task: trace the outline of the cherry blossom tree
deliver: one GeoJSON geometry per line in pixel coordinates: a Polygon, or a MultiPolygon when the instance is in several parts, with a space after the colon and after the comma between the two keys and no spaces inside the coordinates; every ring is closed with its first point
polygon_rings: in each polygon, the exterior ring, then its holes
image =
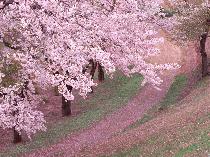
{"type": "MultiPolygon", "coordinates": [[[[159,49],[157,48],[157,44],[163,42],[163,38],[157,36],[158,31],[161,27],[159,24],[162,20],[159,15],[161,7],[160,6],[161,1],[115,1],[109,0],[111,1],[95,1],[87,4],[82,1],[82,5],[78,5],[79,9],[79,13],[76,14],[77,18],[77,22],[83,31],[94,32],[93,38],[97,40],[93,41],[98,45],[94,49],[94,51],[101,52],[106,52],[110,53],[110,58],[116,67],[122,71],[127,75],[130,75],[134,73],[139,73],[143,75],[146,81],[152,83],[153,85],[157,85],[161,83],[161,80],[158,76],[158,72],[164,69],[177,68],[177,66],[173,64],[155,65],[151,64],[147,61],[150,56],[155,55],[159,53],[159,49]]],[[[99,62],[99,72],[101,67],[99,62]]],[[[103,66],[103,62],[101,65],[103,66]]]]}
{"type": "Polygon", "coordinates": [[[119,1],[115,0],[74,0],[70,1],[58,0],[29,0],[25,1],[19,0],[1,0],[0,6],[0,31],[4,44],[11,49],[15,50],[14,57],[29,76],[34,77],[33,81],[37,82],[41,87],[52,86],[58,86],[58,90],[62,97],[62,103],[63,115],[69,115],[71,112],[69,102],[74,99],[72,90],[77,91],[81,96],[86,97],[87,93],[92,91],[91,87],[97,85],[93,81],[93,76],[97,62],[101,81],[104,79],[103,71],[110,76],[118,69],[128,76],[130,76],[135,73],[140,73],[144,78],[143,85],[147,82],[152,84],[157,88],[162,82],[159,74],[162,70],[179,68],[177,64],[167,63],[169,64],[153,64],[149,62],[149,57],[159,53],[157,45],[163,42],[163,38],[159,37],[158,32],[162,27],[161,24],[167,20],[161,17],[161,0],[154,1],[150,0],[123,0],[119,1]],[[92,64],[92,71],[89,73],[84,69],[90,64],[92,64]]]}
{"type": "Polygon", "coordinates": [[[170,0],[172,6],[168,7],[169,11],[173,12],[173,18],[172,16],[173,22],[173,29],[168,30],[171,35],[172,38],[180,44],[185,45],[190,41],[198,41],[200,45],[200,52],[202,59],[202,75],[203,77],[207,75],[208,75],[208,57],[206,51],[206,43],[208,36],[210,25],[210,6],[208,0],[193,1],[175,0],[170,0]]]}
{"type": "Polygon", "coordinates": [[[0,70],[5,73],[0,73],[0,93],[1,97],[0,106],[0,126],[4,129],[13,129],[14,133],[14,138],[13,142],[16,143],[23,141],[21,135],[24,131],[30,139],[32,137],[30,136],[40,130],[44,131],[47,129],[44,125],[45,122],[43,113],[36,109],[37,105],[42,101],[37,95],[36,97],[34,87],[32,80],[28,78],[28,76],[23,69],[18,69],[20,70],[14,69],[17,71],[12,71],[11,66],[15,64],[8,58],[4,56],[4,64],[0,70]]]}

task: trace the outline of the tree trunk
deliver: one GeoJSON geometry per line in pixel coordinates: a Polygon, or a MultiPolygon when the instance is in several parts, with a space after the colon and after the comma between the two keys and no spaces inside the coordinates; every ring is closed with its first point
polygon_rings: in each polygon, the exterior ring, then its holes
{"type": "Polygon", "coordinates": [[[16,143],[14,144],[19,143],[22,141],[22,137],[21,136],[15,129],[14,127],[13,132],[14,130],[14,136],[13,143],[16,143]]]}
{"type": "MultiPolygon", "coordinates": [[[[94,75],[97,67],[97,63],[96,61],[95,63],[93,59],[90,60],[91,67],[90,76],[91,74],[91,79],[94,79],[94,75]]],[[[91,91],[92,89],[91,93],[93,93],[93,87],[91,87],[91,91]]]]}
{"type": "Polygon", "coordinates": [[[208,35],[207,31],[206,33],[205,33],[201,35],[200,44],[200,51],[202,59],[202,77],[204,77],[208,75],[208,58],[206,52],[206,42],[208,35]]]}
{"type": "Polygon", "coordinates": [[[208,75],[208,63],[207,54],[205,53],[206,54],[202,54],[202,77],[204,77],[208,75]]]}
{"type": "Polygon", "coordinates": [[[71,115],[71,101],[67,100],[66,100],[64,96],[62,96],[62,116],[67,116],[71,115]]]}
{"type": "Polygon", "coordinates": [[[54,87],[54,94],[55,96],[59,96],[58,86],[54,87]]]}
{"type": "Polygon", "coordinates": [[[99,63],[98,64],[98,79],[100,82],[104,81],[105,77],[104,79],[104,73],[102,65],[99,63]]]}
{"type": "Polygon", "coordinates": [[[97,62],[93,62],[95,61],[91,59],[90,62],[91,66],[91,70],[90,73],[92,80],[94,77],[94,75],[96,70],[97,64],[97,62]]]}
{"type": "MultiPolygon", "coordinates": [[[[13,129],[14,135],[13,143],[16,144],[22,142],[22,138],[18,131],[15,130],[15,126],[13,129]]],[[[23,88],[22,88],[20,93],[20,97],[24,99],[25,97],[24,93],[24,89],[27,89],[27,85],[28,85],[25,81],[25,84],[23,88]]],[[[16,116],[14,115],[18,114],[18,110],[13,112],[13,116],[16,116]]],[[[17,102],[16,103],[15,101],[14,106],[17,106],[17,102]]]]}
{"type": "MultiPolygon", "coordinates": [[[[62,94],[62,116],[67,116],[71,115],[72,111],[71,113],[71,101],[70,100],[66,100],[64,96],[62,94]]],[[[67,88],[69,91],[70,93],[72,90],[72,86],[68,86],[67,84],[67,88]]]]}

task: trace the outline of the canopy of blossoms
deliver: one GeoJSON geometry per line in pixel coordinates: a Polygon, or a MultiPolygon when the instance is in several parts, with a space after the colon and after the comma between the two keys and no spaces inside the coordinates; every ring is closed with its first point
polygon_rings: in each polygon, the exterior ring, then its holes
{"type": "Polygon", "coordinates": [[[76,89],[80,89],[80,94],[84,97],[94,84],[87,73],[82,73],[83,68],[91,58],[101,63],[108,74],[113,73],[117,67],[126,74],[139,73],[144,76],[145,82],[149,82],[155,85],[159,85],[162,81],[158,76],[159,71],[165,69],[177,68],[177,65],[173,64],[155,65],[147,62],[147,58],[160,52],[155,45],[163,42],[163,38],[157,37],[158,28],[158,24],[162,19],[159,17],[161,0],[156,1],[148,0],[123,0],[119,1],[113,0],[104,0],[93,1],[89,0],[73,1],[69,2],[60,0],[41,0],[37,1],[31,0],[24,1],[18,0],[14,0],[13,3],[5,7],[1,12],[4,27],[1,30],[3,36],[6,32],[10,33],[13,30],[18,31],[16,39],[14,39],[12,44],[18,51],[17,58],[21,60],[21,63],[39,78],[41,82],[49,82],[55,85],[59,85],[59,91],[69,100],[73,100],[73,95],[66,90],[66,85],[69,85],[76,89]]]}
{"type": "MultiPolygon", "coordinates": [[[[144,78],[144,83],[148,82],[152,84],[156,87],[160,85],[162,81],[159,76],[159,72],[166,69],[174,69],[180,67],[176,64],[165,64],[159,65],[150,63],[148,58],[159,53],[158,44],[164,42],[162,38],[157,35],[158,31],[167,20],[162,18],[161,7],[162,0],[98,0],[74,0],[70,1],[58,0],[0,0],[0,32],[1,40],[10,48],[14,50],[12,57],[15,60],[21,65],[21,75],[19,75],[22,84],[19,84],[8,87],[2,87],[1,91],[6,94],[0,106],[0,116],[9,117],[5,114],[3,114],[4,110],[11,107],[11,113],[16,108],[21,111],[21,115],[24,121],[28,122],[26,126],[18,125],[17,130],[24,130],[28,133],[32,131],[26,129],[32,125],[37,126],[34,130],[44,129],[42,115],[39,111],[30,112],[33,118],[39,116],[39,119],[34,118],[25,119],[29,116],[25,113],[33,110],[28,99],[20,97],[19,92],[26,82],[33,84],[32,82],[38,83],[43,88],[50,85],[58,86],[59,92],[64,96],[66,100],[74,100],[73,93],[66,88],[70,86],[78,90],[80,95],[84,97],[91,91],[91,87],[95,85],[89,73],[82,70],[89,62],[92,59],[100,63],[103,67],[109,76],[118,69],[128,76],[134,73],[140,73],[144,78]],[[40,125],[35,124],[35,119],[38,124],[40,125]]],[[[1,126],[14,127],[13,122],[18,119],[14,115],[11,120],[7,118],[1,123],[1,126]],[[11,121],[11,124],[5,121],[11,121]]],[[[10,49],[5,49],[1,52],[5,54],[9,53],[10,49]]],[[[0,78],[5,75],[0,72],[0,78]]]]}

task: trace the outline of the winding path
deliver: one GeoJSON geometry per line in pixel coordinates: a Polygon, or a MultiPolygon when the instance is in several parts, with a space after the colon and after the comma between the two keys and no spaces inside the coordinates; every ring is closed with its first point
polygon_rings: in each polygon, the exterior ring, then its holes
{"type": "Polygon", "coordinates": [[[107,116],[102,120],[93,125],[89,128],[73,134],[58,143],[51,146],[47,148],[43,148],[29,154],[25,154],[25,156],[30,157],[52,157],[56,155],[54,154],[60,153],[59,157],[63,156],[66,157],[75,157],[80,156],[79,152],[87,147],[98,144],[98,143],[102,143],[115,134],[121,131],[130,125],[143,116],[146,111],[156,104],[163,98],[167,91],[172,81],[175,74],[170,73],[163,76],[164,81],[161,86],[162,91],[155,90],[151,85],[147,85],[143,87],[135,97],[125,106],[119,109],[113,113],[107,116]]]}

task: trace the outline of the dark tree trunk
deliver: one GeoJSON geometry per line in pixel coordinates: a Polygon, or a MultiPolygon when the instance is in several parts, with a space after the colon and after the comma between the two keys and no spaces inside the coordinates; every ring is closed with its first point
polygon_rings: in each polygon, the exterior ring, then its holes
{"type": "Polygon", "coordinates": [[[104,81],[105,77],[104,79],[104,73],[102,65],[99,63],[98,64],[98,79],[100,82],[104,81]]]}
{"type": "Polygon", "coordinates": [[[90,73],[92,80],[94,77],[94,76],[97,66],[97,62],[93,62],[95,61],[91,59],[90,62],[91,66],[91,70],[90,73]]]}
{"type": "Polygon", "coordinates": [[[62,116],[67,116],[71,115],[71,101],[67,100],[66,100],[64,96],[62,96],[62,116]]]}
{"type": "MultiPolygon", "coordinates": [[[[22,138],[20,134],[19,135],[18,131],[15,130],[15,126],[13,129],[14,137],[13,142],[14,144],[22,142],[22,138]]],[[[24,93],[24,90],[27,90],[28,86],[28,82],[29,83],[27,80],[25,83],[24,81],[24,85],[21,90],[19,94],[20,97],[24,99],[26,97],[25,94],[27,93],[24,93]]],[[[13,112],[13,116],[16,116],[14,115],[18,114],[18,110],[17,110],[13,112]]],[[[16,103],[15,101],[14,106],[17,106],[17,102],[16,103]]]]}
{"type": "Polygon", "coordinates": [[[55,96],[59,96],[58,86],[54,87],[54,92],[55,96]]]}
{"type": "Polygon", "coordinates": [[[205,53],[203,54],[202,55],[202,77],[204,77],[208,75],[208,63],[207,54],[205,53]]]}
{"type": "MultiPolygon", "coordinates": [[[[90,76],[91,74],[91,79],[94,79],[94,75],[97,67],[97,63],[96,61],[95,63],[93,59],[90,60],[91,67],[90,76]]],[[[93,93],[93,87],[91,87],[91,91],[92,89],[91,93],[93,93]]]]}
{"type": "MultiPolygon", "coordinates": [[[[16,144],[22,142],[22,138],[20,134],[19,135],[18,131],[15,130],[15,126],[13,129],[14,135],[13,143],[16,144]]],[[[24,89],[26,90],[28,85],[28,81],[26,81],[25,83],[24,81],[24,86],[21,90],[20,94],[18,95],[22,98],[25,98],[24,89]]],[[[13,116],[16,116],[14,115],[18,114],[18,110],[13,112],[13,116]]],[[[15,102],[14,105],[17,106],[17,102],[15,102]]]]}
{"type": "MultiPolygon", "coordinates": [[[[58,86],[54,87],[54,90],[55,96],[59,96],[58,86]]],[[[56,75],[60,74],[59,73],[59,71],[57,71],[53,74],[56,75]]]]}
{"type": "MultiPolygon", "coordinates": [[[[71,101],[70,100],[66,100],[64,96],[62,96],[62,116],[67,116],[71,115],[72,111],[71,113],[71,101]]],[[[72,87],[67,85],[67,89],[69,90],[70,93],[72,91],[72,87]]]]}
{"type": "Polygon", "coordinates": [[[208,35],[207,31],[206,33],[205,33],[201,35],[200,44],[200,51],[202,59],[202,77],[204,77],[208,75],[208,59],[206,51],[206,42],[208,35]]]}
{"type": "Polygon", "coordinates": [[[14,127],[13,132],[14,130],[14,136],[13,143],[16,143],[14,144],[19,143],[22,141],[22,137],[21,136],[15,129],[14,127]]]}

